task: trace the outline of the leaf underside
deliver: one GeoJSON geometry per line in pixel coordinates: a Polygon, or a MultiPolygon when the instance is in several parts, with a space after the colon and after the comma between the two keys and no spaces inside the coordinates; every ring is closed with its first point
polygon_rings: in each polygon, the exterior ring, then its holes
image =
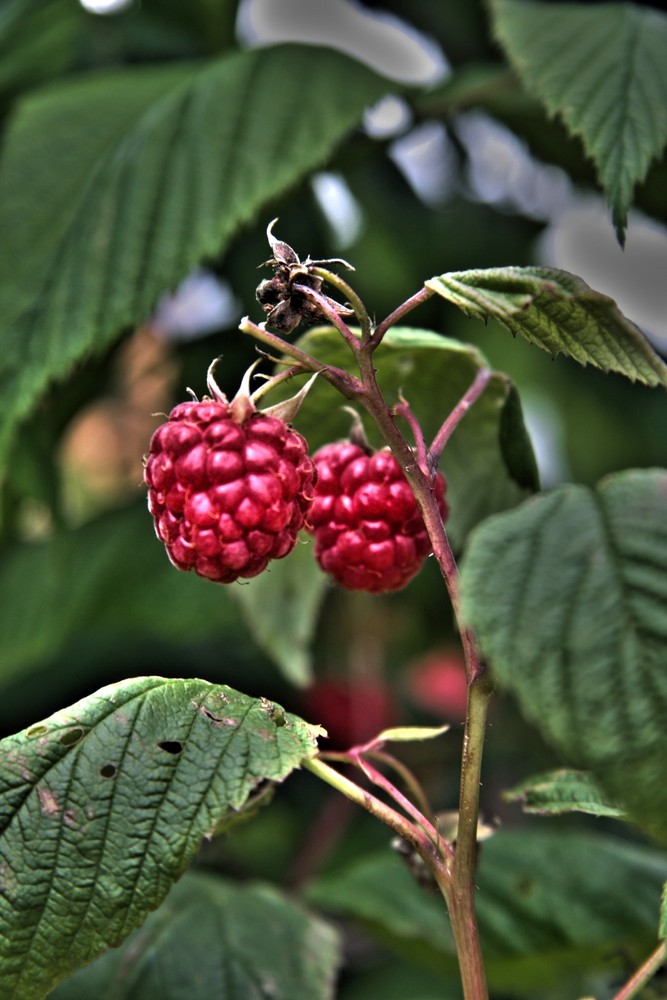
{"type": "Polygon", "coordinates": [[[628,3],[536,3],[529,0],[491,0],[494,31],[526,89],[538,97],[550,115],[559,115],[572,135],[580,138],[587,155],[593,160],[600,183],[611,206],[618,238],[622,244],[635,183],[644,179],[652,160],[661,154],[667,141],[667,17],[660,11],[628,3]]]}
{"type": "Polygon", "coordinates": [[[481,320],[495,319],[515,336],[520,336],[554,356],[562,354],[584,365],[591,365],[605,372],[615,372],[650,386],[667,386],[667,367],[655,353],[638,328],[622,314],[611,298],[590,288],[581,278],[564,270],[542,267],[504,267],[448,273],[425,281],[425,286],[462,310],[465,314],[481,320]]]}
{"type": "Polygon", "coordinates": [[[241,810],[260,781],[281,781],[306,757],[315,754],[318,730],[268,703],[204,681],[143,677],[113,685],[1,743],[0,774],[0,971],[6,1000],[39,1000],[63,978],[107,949],[120,943],[162,900],[196,853],[203,837],[212,835],[226,815],[241,810]]]}
{"type": "Polygon", "coordinates": [[[532,776],[504,794],[506,801],[521,803],[524,812],[545,815],[559,815],[574,812],[581,812],[596,816],[619,818],[625,817],[624,810],[612,803],[599,787],[590,774],[580,771],[562,769],[532,776]]]}
{"type": "Polygon", "coordinates": [[[638,823],[661,835],[667,834],[667,743],[663,735],[667,711],[667,470],[628,471],[608,477],[596,490],[570,485],[533,499],[513,511],[489,519],[472,534],[463,564],[461,583],[465,621],[477,630],[481,648],[500,684],[515,693],[525,713],[574,765],[591,771],[617,805],[626,807],[638,823]]]}

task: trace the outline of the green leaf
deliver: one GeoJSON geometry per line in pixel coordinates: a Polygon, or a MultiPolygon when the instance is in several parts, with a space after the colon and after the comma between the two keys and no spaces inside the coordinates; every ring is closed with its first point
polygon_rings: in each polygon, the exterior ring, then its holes
{"type": "Polygon", "coordinates": [[[461,572],[462,602],[465,621],[477,630],[481,648],[500,684],[515,693],[524,712],[575,766],[591,770],[611,797],[618,800],[645,826],[667,833],[667,744],[664,737],[664,720],[667,715],[667,523],[666,518],[667,470],[639,470],[610,476],[595,490],[571,485],[534,499],[511,512],[489,519],[472,534],[461,572]]]}
{"type": "Polygon", "coordinates": [[[5,328],[0,376],[0,394],[5,402],[0,447],[1,462],[17,422],[26,415],[50,380],[65,377],[79,358],[106,347],[126,329],[144,320],[160,294],[177,283],[202,259],[220,254],[238,229],[272,199],[324,161],[347,131],[359,121],[365,106],[381,97],[387,85],[371,71],[336,52],[309,47],[287,46],[237,53],[206,65],[135,69],[80,76],[24,100],[10,125],[0,167],[0,310],[5,328]]]}
{"type": "MultiPolygon", "coordinates": [[[[667,873],[667,859],[662,853],[602,835],[533,830],[501,830],[481,846],[476,898],[478,920],[492,991],[524,996],[527,988],[546,988],[549,978],[562,987],[565,976],[571,970],[604,968],[614,947],[648,943],[654,938],[662,884],[667,873]]],[[[335,914],[361,921],[397,949],[432,965],[448,969],[455,949],[448,920],[439,896],[427,893],[417,884],[402,861],[385,853],[353,862],[347,869],[338,869],[318,879],[308,892],[309,901],[335,914]]]]}
{"type": "MultiPolygon", "coordinates": [[[[447,496],[450,509],[448,531],[455,545],[461,545],[468,531],[488,514],[515,505],[537,487],[537,472],[531,445],[523,423],[518,396],[509,378],[494,372],[485,390],[456,429],[446,447],[441,465],[447,478],[447,496]]],[[[429,442],[486,362],[475,348],[426,330],[396,327],[388,332],[374,356],[380,387],[389,406],[395,405],[402,396],[407,399],[429,442]]],[[[347,437],[351,426],[350,415],[342,409],[346,401],[320,378],[304,402],[295,421],[314,449],[328,442],[347,437]]],[[[339,367],[349,367],[352,355],[338,333],[330,328],[318,328],[307,333],[297,341],[299,347],[321,360],[339,367]]],[[[376,447],[382,443],[371,421],[367,419],[364,424],[369,439],[376,447]]]]}
{"type": "Polygon", "coordinates": [[[667,386],[667,367],[655,353],[637,327],[622,314],[612,299],[590,288],[581,278],[560,269],[536,267],[504,267],[448,273],[425,281],[426,287],[457,306],[468,315],[485,321],[490,318],[496,319],[514,335],[518,334],[555,357],[562,353],[584,365],[591,364],[605,372],[616,372],[650,386],[667,386]]]}
{"type": "Polygon", "coordinates": [[[667,940],[667,882],[663,889],[661,904],[659,931],[659,938],[664,941],[667,940]]]}
{"type": "Polygon", "coordinates": [[[333,979],[339,959],[337,935],[331,927],[269,885],[256,883],[237,885],[212,875],[188,873],[172,890],[158,911],[150,915],[141,929],[134,932],[120,948],[110,951],[60,985],[50,996],[54,1000],[169,1000],[223,997],[227,1000],[262,1000],[278,996],[294,1000],[329,1000],[333,995],[333,979]]]}
{"type": "Polygon", "coordinates": [[[550,115],[560,116],[571,134],[579,137],[588,156],[594,161],[599,180],[612,207],[618,238],[622,244],[635,183],[644,179],[652,160],[660,155],[667,141],[667,68],[664,57],[667,46],[667,17],[661,12],[628,3],[588,4],[538,3],[527,0],[491,0],[495,35],[505,50],[525,87],[539,97],[550,115]]]}
{"type": "Polygon", "coordinates": [[[3,891],[0,900],[0,962],[4,993],[8,1000],[38,1000],[66,976],[113,945],[119,944],[161,901],[195,855],[204,836],[211,835],[227,812],[243,809],[253,789],[263,780],[282,781],[304,758],[315,754],[318,730],[265,701],[247,697],[225,686],[200,681],[143,677],[110,686],[1,743],[0,786],[0,867],[3,891]],[[279,725],[273,717],[280,710],[284,722],[279,725]]]}
{"type": "Polygon", "coordinates": [[[0,690],[19,675],[41,664],[53,661],[71,639],[93,633],[103,647],[113,636],[158,638],[166,642],[190,642],[193,635],[205,640],[219,633],[235,631],[236,613],[228,598],[228,588],[216,586],[191,574],[178,573],[168,561],[162,545],[155,537],[150,517],[143,503],[137,507],[111,512],[77,529],[60,533],[47,542],[19,544],[3,549],[0,566],[0,690]]]}
{"type": "Polygon", "coordinates": [[[287,558],[273,561],[264,573],[229,589],[229,594],[242,610],[245,621],[257,644],[270,656],[290,682],[302,688],[312,681],[312,665],[310,647],[314,634],[321,605],[330,582],[314,560],[311,544],[303,540],[287,558]]]}
{"type": "Polygon", "coordinates": [[[66,0],[4,0],[0,14],[0,95],[10,95],[26,87],[34,86],[66,71],[73,63],[84,15],[81,7],[66,0]]]}
{"type": "Polygon", "coordinates": [[[523,781],[513,789],[505,792],[503,797],[509,802],[520,802],[525,812],[546,815],[559,815],[574,812],[581,812],[593,815],[620,818],[624,817],[624,811],[609,800],[589,773],[580,771],[562,769],[533,776],[523,781]]]}

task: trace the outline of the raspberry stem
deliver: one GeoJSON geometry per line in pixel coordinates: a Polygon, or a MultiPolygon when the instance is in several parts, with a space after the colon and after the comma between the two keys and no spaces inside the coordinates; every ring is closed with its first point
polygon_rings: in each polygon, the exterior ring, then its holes
{"type": "Polygon", "coordinates": [[[425,302],[434,294],[430,289],[424,287],[406,300],[384,319],[381,323],[377,324],[369,341],[369,346],[371,350],[375,350],[379,345],[388,329],[399,321],[412,310],[425,302]]]}
{"type": "Polygon", "coordinates": [[[313,267],[313,273],[320,277],[329,284],[346,297],[355,314],[360,325],[362,336],[361,340],[362,344],[371,336],[371,321],[368,313],[361,299],[351,286],[342,278],[338,275],[323,268],[313,267]]]}
{"type": "Polygon", "coordinates": [[[445,420],[434,438],[429,450],[434,464],[437,465],[447,442],[456,427],[470,408],[483,392],[492,374],[489,369],[481,368],[478,372],[473,382],[445,420]]]}
{"type": "Polygon", "coordinates": [[[359,349],[359,339],[349,328],[338,311],[332,304],[332,300],[315,289],[305,285],[295,284],[294,290],[300,294],[319,309],[331,322],[338,330],[355,355],[359,349]]]}

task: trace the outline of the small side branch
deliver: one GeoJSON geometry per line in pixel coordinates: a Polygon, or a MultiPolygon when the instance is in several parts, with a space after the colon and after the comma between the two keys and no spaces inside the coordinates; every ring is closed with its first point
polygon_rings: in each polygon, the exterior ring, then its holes
{"type": "Polygon", "coordinates": [[[434,464],[437,465],[447,442],[454,430],[468,411],[483,392],[490,379],[492,372],[488,369],[482,367],[477,374],[473,382],[443,423],[432,442],[430,449],[434,464]]]}
{"type": "Polygon", "coordinates": [[[667,946],[663,941],[643,964],[618,992],[614,995],[613,1000],[631,1000],[637,996],[641,990],[667,961],[667,946]]]}

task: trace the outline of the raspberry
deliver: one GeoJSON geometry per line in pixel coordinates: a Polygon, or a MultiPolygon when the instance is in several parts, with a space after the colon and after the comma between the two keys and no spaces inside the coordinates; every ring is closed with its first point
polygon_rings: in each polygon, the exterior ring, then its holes
{"type": "Polygon", "coordinates": [[[257,410],[248,397],[236,397],[230,405],[221,393],[218,398],[178,404],[152,437],[143,475],[148,488],[148,503],[158,537],[164,544],[171,562],[179,569],[192,571],[219,584],[259,575],[271,560],[284,557],[292,551],[312,500],[315,472],[304,438],[279,418],[257,410]]]}
{"type": "MultiPolygon", "coordinates": [[[[313,458],[317,471],[313,502],[306,527],[315,538],[315,555],[321,567],[346,589],[378,593],[401,589],[418,573],[432,549],[424,523],[410,487],[397,461],[388,449],[371,453],[353,442],[329,444],[319,450],[313,458]]],[[[443,520],[447,513],[444,476],[438,472],[433,486],[443,520]]]]}

